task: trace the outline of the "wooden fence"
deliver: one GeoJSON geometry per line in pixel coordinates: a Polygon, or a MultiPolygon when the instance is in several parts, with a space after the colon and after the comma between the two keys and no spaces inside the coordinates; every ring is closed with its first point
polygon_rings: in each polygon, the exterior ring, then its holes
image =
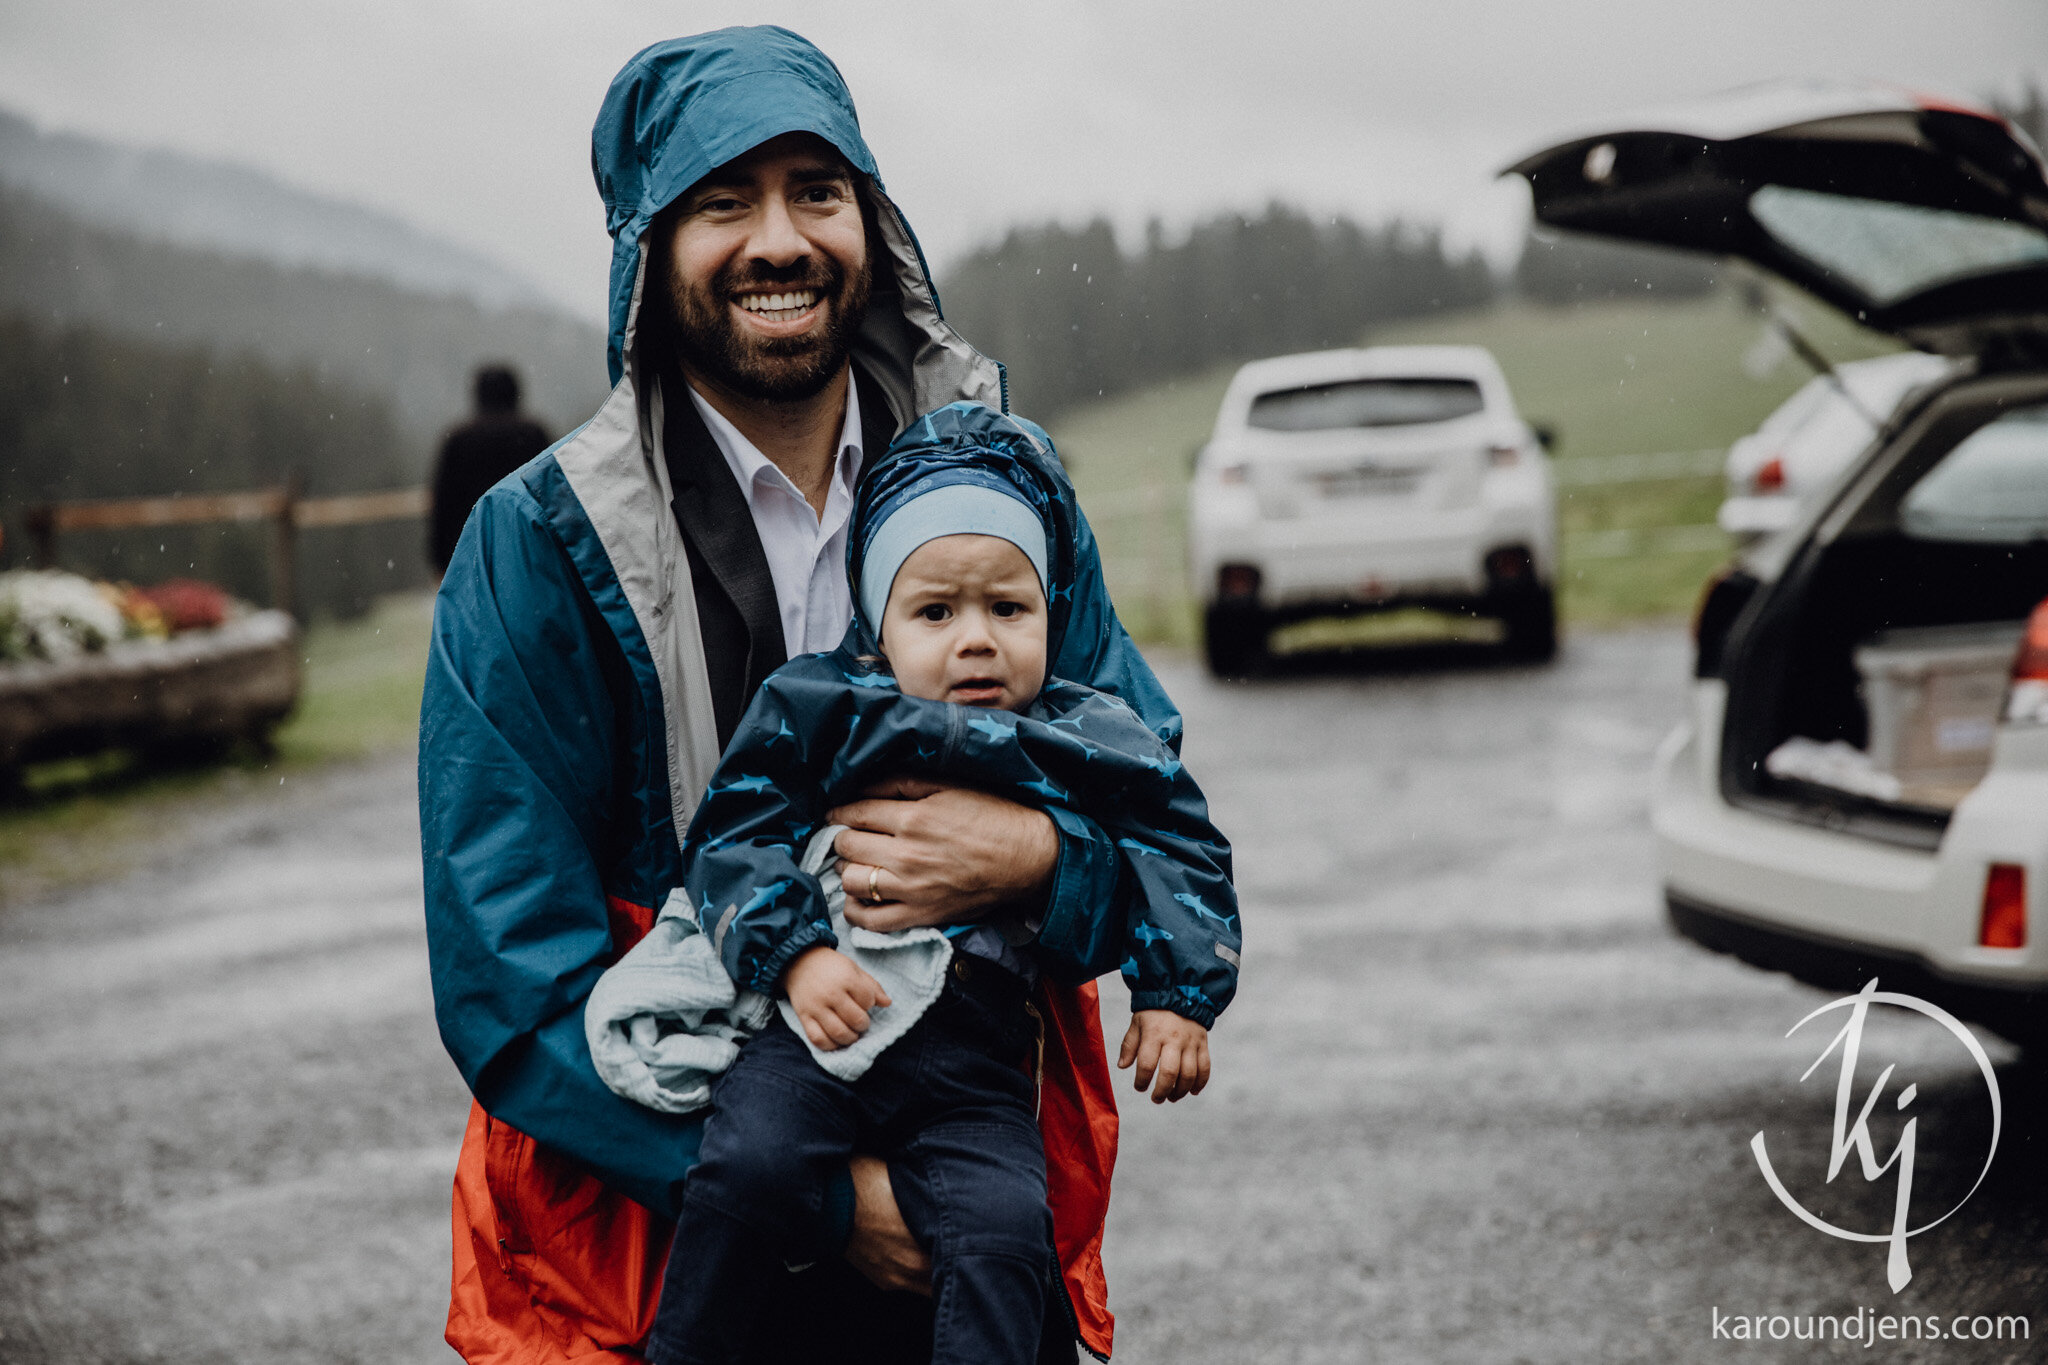
{"type": "Polygon", "coordinates": [[[297,533],[300,529],[357,525],[424,517],[430,509],[429,489],[421,487],[319,497],[300,497],[295,484],[243,492],[60,502],[38,505],[27,510],[26,521],[40,567],[56,566],[58,535],[67,532],[152,528],[209,523],[268,523],[272,526],[271,575],[273,606],[293,612],[296,600],[295,567],[297,533]]]}

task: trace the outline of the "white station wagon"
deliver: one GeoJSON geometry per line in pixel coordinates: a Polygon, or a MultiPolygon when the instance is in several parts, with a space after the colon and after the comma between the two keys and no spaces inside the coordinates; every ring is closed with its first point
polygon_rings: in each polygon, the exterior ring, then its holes
{"type": "Polygon", "coordinates": [[[1500,617],[1509,649],[1524,658],[1545,659],[1555,653],[1556,496],[1543,446],[1516,410],[1505,379],[1490,352],[1466,346],[1406,346],[1326,351],[1255,361],[1239,369],[1222,402],[1211,439],[1198,456],[1190,495],[1189,548],[1193,594],[1202,603],[1205,650],[1212,671],[1230,677],[1256,668],[1274,626],[1305,618],[1413,605],[1500,617]]]}
{"type": "Polygon", "coordinates": [[[1532,182],[1537,216],[1555,226],[1742,256],[1873,326],[1953,362],[1949,372],[1907,395],[1869,446],[1779,534],[1753,545],[1713,586],[1701,604],[1691,714],[1663,746],[1652,811],[1669,914],[1676,929],[1700,943],[1829,989],[1854,989],[1872,976],[2026,1042],[2048,1043],[2048,679],[2048,186],[2039,152],[1995,114],[1875,86],[1771,87],[1562,143],[1513,167],[1532,182]]]}

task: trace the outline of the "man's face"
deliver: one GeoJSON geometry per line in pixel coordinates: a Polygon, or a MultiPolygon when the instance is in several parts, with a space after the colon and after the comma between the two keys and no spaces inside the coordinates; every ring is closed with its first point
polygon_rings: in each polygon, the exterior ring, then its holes
{"type": "Polygon", "coordinates": [[[863,218],[851,169],[829,144],[812,134],[792,133],[774,139],[705,176],[682,197],[670,241],[669,285],[679,358],[695,374],[748,399],[784,403],[814,396],[842,371],[869,299],[870,269],[863,218]]]}

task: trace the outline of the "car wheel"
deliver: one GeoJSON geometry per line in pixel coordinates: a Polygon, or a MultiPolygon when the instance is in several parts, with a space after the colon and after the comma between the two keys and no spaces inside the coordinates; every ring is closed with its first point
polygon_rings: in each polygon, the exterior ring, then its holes
{"type": "Polygon", "coordinates": [[[1219,678],[1240,678],[1254,673],[1265,660],[1269,623],[1257,607],[1211,606],[1204,613],[1204,653],[1210,671],[1219,678]]]}
{"type": "Polygon", "coordinates": [[[1554,658],[1557,650],[1557,630],[1554,592],[1547,587],[1520,596],[1506,605],[1500,614],[1505,630],[1504,646],[1509,655],[1519,660],[1534,662],[1546,662],[1554,658]]]}

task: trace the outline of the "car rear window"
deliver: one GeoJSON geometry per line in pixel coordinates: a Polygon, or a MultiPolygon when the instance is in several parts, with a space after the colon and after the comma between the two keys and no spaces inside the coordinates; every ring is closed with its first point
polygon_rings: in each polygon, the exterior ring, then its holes
{"type": "Polygon", "coordinates": [[[2035,227],[1958,212],[1766,184],[1752,195],[1749,206],[1755,219],[1784,246],[1849,282],[1874,302],[1883,306],[1946,282],[2018,267],[2048,263],[2048,234],[2035,227]]]}
{"type": "Polygon", "coordinates": [[[1462,378],[1407,377],[1363,379],[1299,387],[1260,394],[1252,403],[1248,421],[1251,427],[1282,431],[1305,431],[1405,425],[1446,421],[1480,412],[1485,405],[1477,382],[1462,378]]]}
{"type": "Polygon", "coordinates": [[[2018,545],[2048,538],[2048,405],[2012,411],[1972,433],[1914,485],[1900,505],[1900,525],[1906,534],[1917,539],[2018,545]]]}

